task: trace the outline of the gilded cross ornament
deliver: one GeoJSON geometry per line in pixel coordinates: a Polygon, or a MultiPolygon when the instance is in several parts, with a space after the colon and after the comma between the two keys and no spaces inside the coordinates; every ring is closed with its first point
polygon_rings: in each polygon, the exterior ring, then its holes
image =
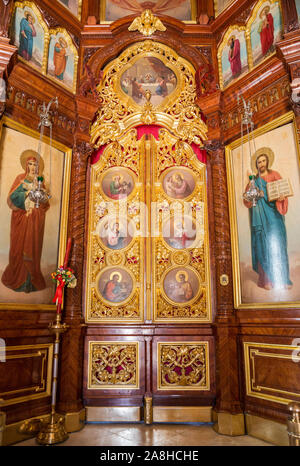
{"type": "Polygon", "coordinates": [[[142,34],[145,36],[150,36],[157,30],[162,31],[166,31],[166,28],[160,20],[160,19],[154,16],[151,10],[147,9],[142,12],[141,16],[135,18],[131,24],[128,29],[130,31],[134,31],[138,30],[142,34]]]}

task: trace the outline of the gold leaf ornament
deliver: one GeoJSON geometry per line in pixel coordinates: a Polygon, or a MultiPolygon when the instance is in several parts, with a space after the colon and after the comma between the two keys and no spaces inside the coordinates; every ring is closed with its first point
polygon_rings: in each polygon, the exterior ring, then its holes
{"type": "Polygon", "coordinates": [[[151,10],[147,9],[142,12],[141,16],[135,18],[131,24],[128,29],[130,31],[134,31],[138,30],[142,34],[145,36],[150,36],[157,30],[162,31],[166,31],[166,28],[160,20],[160,19],[154,16],[151,10]]]}

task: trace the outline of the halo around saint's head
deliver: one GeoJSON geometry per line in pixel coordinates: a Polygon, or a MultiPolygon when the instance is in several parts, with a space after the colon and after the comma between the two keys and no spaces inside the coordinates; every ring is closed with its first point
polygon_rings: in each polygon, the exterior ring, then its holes
{"type": "Polygon", "coordinates": [[[62,44],[62,47],[66,48],[68,45],[64,38],[63,37],[59,37],[59,39],[58,39],[61,46],[62,44]]]}
{"type": "Polygon", "coordinates": [[[186,272],[187,271],[181,270],[177,272],[176,275],[176,281],[179,282],[181,281],[180,278],[181,275],[184,275],[185,279],[186,282],[188,278],[188,273],[186,272]]]}
{"type": "Polygon", "coordinates": [[[115,181],[118,177],[120,181],[122,181],[124,177],[120,174],[116,174],[118,175],[114,175],[112,179],[114,180],[112,181],[115,181]]]}
{"type": "Polygon", "coordinates": [[[32,20],[33,25],[35,23],[35,19],[32,13],[33,12],[31,12],[27,10],[25,10],[24,13],[25,18],[28,19],[28,16],[31,16],[32,20]]]}
{"type": "Polygon", "coordinates": [[[175,181],[176,181],[176,177],[179,176],[182,181],[183,179],[183,175],[178,171],[176,172],[172,175],[172,180],[175,181]]]}
{"type": "Polygon", "coordinates": [[[39,175],[40,177],[43,173],[44,169],[44,163],[43,159],[36,151],[29,149],[24,151],[23,151],[20,156],[20,161],[21,165],[25,172],[27,171],[27,160],[31,158],[34,158],[39,164],[39,175]]]}
{"type": "Polygon", "coordinates": [[[236,36],[235,35],[231,35],[227,43],[228,46],[230,46],[232,39],[235,40],[236,38],[236,36]]]}
{"type": "Polygon", "coordinates": [[[258,171],[256,165],[257,158],[261,156],[262,155],[267,155],[267,156],[269,160],[268,168],[269,168],[273,165],[274,159],[274,153],[272,149],[268,147],[263,147],[259,149],[252,155],[251,160],[251,168],[253,173],[257,173],[258,171]]]}
{"type": "Polygon", "coordinates": [[[262,17],[264,13],[267,14],[270,12],[270,6],[268,5],[264,7],[261,11],[259,15],[259,16],[262,20],[262,17]]]}
{"type": "Polygon", "coordinates": [[[122,276],[120,272],[116,271],[115,271],[111,273],[109,279],[112,280],[114,275],[117,275],[118,277],[118,282],[122,280],[122,276]]]}

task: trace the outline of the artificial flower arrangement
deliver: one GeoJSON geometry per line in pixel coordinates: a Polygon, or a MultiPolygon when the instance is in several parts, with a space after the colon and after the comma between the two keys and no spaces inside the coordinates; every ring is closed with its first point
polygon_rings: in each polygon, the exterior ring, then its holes
{"type": "Polygon", "coordinates": [[[75,288],[77,283],[77,280],[74,274],[74,270],[69,267],[65,268],[63,266],[59,266],[56,271],[51,274],[52,281],[53,280],[56,284],[58,282],[56,291],[55,296],[52,301],[61,304],[62,300],[62,295],[63,289],[65,286],[71,288],[75,288]]]}

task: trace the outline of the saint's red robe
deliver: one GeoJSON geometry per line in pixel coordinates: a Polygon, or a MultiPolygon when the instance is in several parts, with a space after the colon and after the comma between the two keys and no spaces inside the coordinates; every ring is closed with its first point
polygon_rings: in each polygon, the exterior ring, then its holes
{"type": "Polygon", "coordinates": [[[29,281],[35,290],[41,290],[45,288],[46,284],[40,268],[40,263],[42,251],[46,212],[49,207],[48,203],[42,205],[38,208],[33,208],[30,212],[15,206],[11,199],[11,194],[24,182],[26,175],[21,173],[15,180],[10,190],[7,201],[9,206],[12,210],[10,236],[10,240],[9,263],[4,271],[1,279],[3,284],[10,289],[16,290],[29,281]]]}
{"type": "Polygon", "coordinates": [[[231,49],[230,48],[228,57],[230,64],[233,77],[234,76],[241,73],[241,68],[240,47],[240,43],[238,39],[235,39],[234,44],[233,50],[231,49]]]}
{"type": "Polygon", "coordinates": [[[262,27],[260,34],[262,52],[263,56],[264,55],[268,52],[274,41],[274,22],[273,17],[271,13],[268,13],[266,17],[267,19],[267,23],[266,25],[262,27]]]}

